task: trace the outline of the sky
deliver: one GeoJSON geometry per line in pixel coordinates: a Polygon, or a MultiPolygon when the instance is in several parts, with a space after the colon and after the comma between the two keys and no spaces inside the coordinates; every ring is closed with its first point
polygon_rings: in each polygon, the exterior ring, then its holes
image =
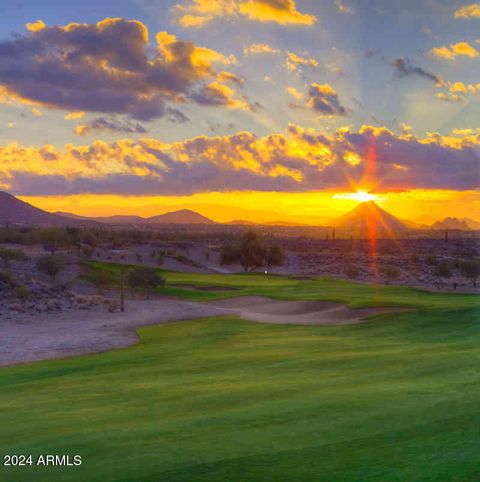
{"type": "Polygon", "coordinates": [[[230,220],[319,222],[341,214],[366,197],[356,192],[366,192],[384,208],[405,219],[429,221],[447,216],[480,218],[479,180],[480,140],[480,4],[447,0],[406,0],[402,2],[335,0],[23,0],[0,2],[0,188],[49,211],[66,211],[85,215],[138,214],[147,216],[182,208],[194,209],[220,222],[230,220]]]}

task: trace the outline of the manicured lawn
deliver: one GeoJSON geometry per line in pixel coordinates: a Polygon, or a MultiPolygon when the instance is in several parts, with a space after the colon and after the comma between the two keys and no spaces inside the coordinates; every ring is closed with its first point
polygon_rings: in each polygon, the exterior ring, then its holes
{"type": "MultiPolygon", "coordinates": [[[[420,310],[377,316],[366,324],[332,327],[265,325],[228,317],[170,324],[140,329],[141,342],[133,347],[102,354],[0,369],[0,453],[31,454],[81,454],[83,461],[82,467],[0,469],[1,481],[166,481],[170,482],[291,481],[480,481],[480,321],[477,296],[432,294],[406,288],[369,286],[330,280],[303,281],[257,276],[213,276],[164,273],[170,283],[240,286],[241,294],[266,294],[283,298],[351,300],[353,305],[368,305],[368,297],[377,292],[374,302],[416,307],[420,310]]],[[[217,292],[219,297],[232,292],[217,292]]]]}
{"type": "MultiPolygon", "coordinates": [[[[170,294],[194,301],[205,301],[243,295],[266,296],[273,298],[289,300],[319,300],[338,301],[352,307],[396,306],[418,308],[460,308],[480,306],[480,298],[474,294],[433,293],[408,287],[366,284],[339,279],[329,278],[296,279],[291,277],[257,274],[206,274],[173,272],[159,269],[159,273],[166,279],[166,287],[157,291],[161,293],[170,294]],[[190,289],[192,286],[213,288],[217,286],[220,291],[197,291],[190,289]],[[232,291],[222,291],[226,288],[232,288],[232,291]],[[182,290],[182,285],[189,288],[182,290]]],[[[87,264],[91,271],[102,270],[109,274],[113,285],[117,285],[120,278],[118,264],[93,262],[87,264]]]]}

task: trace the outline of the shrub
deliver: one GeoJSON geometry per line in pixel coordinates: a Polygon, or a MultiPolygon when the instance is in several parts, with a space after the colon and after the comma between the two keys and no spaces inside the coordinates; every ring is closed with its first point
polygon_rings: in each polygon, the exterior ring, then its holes
{"type": "Polygon", "coordinates": [[[165,279],[159,275],[158,271],[154,268],[146,267],[138,267],[129,272],[127,279],[129,286],[134,289],[138,289],[145,292],[145,294],[152,291],[156,288],[165,286],[165,279]]]}
{"type": "Polygon", "coordinates": [[[108,286],[110,281],[110,277],[106,271],[100,270],[96,270],[94,271],[93,271],[89,274],[88,279],[97,289],[99,294],[103,294],[103,289],[108,286]]]}
{"type": "Polygon", "coordinates": [[[26,286],[20,286],[16,288],[15,293],[17,297],[18,298],[22,300],[28,299],[31,295],[31,293],[30,289],[26,286]]]}
{"type": "Polygon", "coordinates": [[[0,271],[0,287],[7,288],[12,288],[16,286],[16,279],[13,273],[9,271],[0,271]]]}
{"type": "Polygon", "coordinates": [[[12,249],[5,247],[0,247],[0,259],[2,259],[4,266],[7,267],[9,266],[11,261],[25,261],[29,259],[22,250],[16,249],[12,249]]]}
{"type": "Polygon", "coordinates": [[[360,275],[359,270],[356,266],[352,265],[348,265],[345,270],[345,274],[351,279],[355,279],[360,275]]]}
{"type": "Polygon", "coordinates": [[[397,280],[400,276],[400,270],[397,268],[393,266],[382,266],[380,269],[381,274],[383,275],[385,279],[387,284],[388,284],[392,281],[397,280]]]}
{"type": "Polygon", "coordinates": [[[42,272],[50,276],[54,280],[59,273],[60,273],[63,268],[64,264],[62,259],[57,256],[53,255],[46,255],[48,256],[43,256],[37,259],[37,269],[42,272]]]}
{"type": "Polygon", "coordinates": [[[474,289],[476,287],[477,280],[480,275],[480,260],[475,259],[463,262],[460,266],[460,269],[464,277],[472,282],[474,289]]]}

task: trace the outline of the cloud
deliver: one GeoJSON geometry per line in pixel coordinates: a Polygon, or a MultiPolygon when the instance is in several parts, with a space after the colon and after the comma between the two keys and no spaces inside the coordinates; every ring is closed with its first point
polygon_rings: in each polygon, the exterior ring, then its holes
{"type": "Polygon", "coordinates": [[[453,60],[460,56],[464,56],[472,58],[479,56],[478,50],[467,42],[460,42],[450,45],[449,47],[445,46],[434,48],[431,51],[432,55],[440,59],[453,60]]]}
{"type": "Polygon", "coordinates": [[[221,83],[215,81],[203,87],[197,92],[192,94],[192,97],[198,104],[208,106],[223,106],[232,109],[255,111],[259,104],[251,104],[249,100],[245,97],[240,99],[234,98],[235,92],[233,89],[221,83]]]}
{"type": "Polygon", "coordinates": [[[309,98],[307,105],[314,111],[323,115],[334,115],[343,116],[347,114],[347,110],[341,103],[335,90],[328,84],[320,85],[314,82],[311,86],[308,94],[309,98]]]}
{"type": "Polygon", "coordinates": [[[318,61],[312,58],[303,57],[296,54],[294,52],[288,51],[287,54],[286,63],[287,69],[292,70],[292,71],[296,70],[301,66],[307,66],[313,69],[317,69],[319,64],[318,61]]]}
{"type": "Polygon", "coordinates": [[[81,136],[97,132],[106,132],[126,134],[133,133],[143,134],[147,132],[145,128],[141,124],[128,121],[123,121],[113,118],[99,117],[87,123],[80,124],[75,128],[74,133],[81,136]]]}
{"type": "Polygon", "coordinates": [[[295,87],[288,87],[287,89],[287,93],[291,95],[293,97],[298,100],[303,100],[304,98],[304,94],[296,89],[295,87]]]}
{"type": "Polygon", "coordinates": [[[78,112],[71,112],[67,113],[64,117],[65,120],[77,120],[82,118],[85,116],[85,112],[81,111],[80,112],[76,111],[78,112]]]}
{"type": "Polygon", "coordinates": [[[267,44],[264,44],[256,43],[254,44],[253,44],[248,47],[244,48],[243,53],[244,51],[244,55],[266,54],[276,54],[280,52],[278,49],[274,49],[274,48],[267,44]]]}
{"type": "Polygon", "coordinates": [[[199,28],[204,26],[217,18],[224,18],[237,19],[241,18],[259,22],[271,22],[286,26],[291,25],[298,25],[309,26],[314,24],[317,20],[314,15],[309,14],[298,11],[294,0],[190,0],[185,3],[177,5],[173,9],[181,26],[187,28],[199,28]]]}
{"type": "Polygon", "coordinates": [[[259,137],[247,131],[225,136],[201,136],[174,143],[165,143],[157,139],[143,138],[138,140],[122,139],[110,143],[98,141],[85,145],[68,145],[61,149],[48,145],[41,147],[25,147],[14,144],[0,146],[0,184],[15,194],[42,195],[85,193],[99,193],[183,195],[200,192],[242,190],[297,192],[327,189],[352,190],[352,182],[360,184],[372,166],[364,161],[375,153],[375,177],[371,180],[376,191],[410,189],[476,189],[479,185],[479,162],[480,134],[475,131],[448,136],[432,133],[424,137],[417,137],[410,133],[398,135],[385,128],[364,126],[357,131],[347,128],[342,128],[331,134],[291,125],[285,132],[259,137]]]}
{"type": "Polygon", "coordinates": [[[441,92],[440,92],[436,94],[436,97],[441,100],[448,102],[461,102],[464,100],[463,97],[457,94],[452,93],[448,92],[447,93],[441,92]]]}
{"type": "Polygon", "coordinates": [[[471,5],[464,6],[458,9],[454,12],[454,17],[457,18],[467,19],[470,18],[480,18],[480,4],[469,4],[471,5]]]}
{"type": "Polygon", "coordinates": [[[427,71],[420,67],[411,65],[408,59],[398,58],[394,60],[393,64],[395,76],[400,79],[409,76],[418,76],[424,78],[433,82],[439,86],[444,86],[444,81],[440,77],[433,73],[427,71]]]}
{"type": "Polygon", "coordinates": [[[108,18],[95,24],[73,24],[49,27],[39,22],[27,25],[28,33],[24,35],[16,34],[9,39],[0,42],[0,99],[65,110],[127,115],[134,119],[146,121],[166,116],[169,105],[194,101],[191,94],[217,77],[217,65],[231,65],[237,61],[233,56],[226,56],[216,51],[177,39],[174,35],[163,32],[157,33],[155,49],[148,42],[148,31],[144,24],[136,20],[129,21],[118,18],[108,18]]]}

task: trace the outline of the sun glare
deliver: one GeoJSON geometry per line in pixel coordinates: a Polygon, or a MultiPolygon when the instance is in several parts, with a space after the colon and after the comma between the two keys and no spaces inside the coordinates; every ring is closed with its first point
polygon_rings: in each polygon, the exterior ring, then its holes
{"type": "Polygon", "coordinates": [[[349,199],[361,202],[365,202],[379,200],[379,196],[368,192],[360,190],[354,193],[344,193],[335,195],[334,198],[339,199],[349,199]]]}

